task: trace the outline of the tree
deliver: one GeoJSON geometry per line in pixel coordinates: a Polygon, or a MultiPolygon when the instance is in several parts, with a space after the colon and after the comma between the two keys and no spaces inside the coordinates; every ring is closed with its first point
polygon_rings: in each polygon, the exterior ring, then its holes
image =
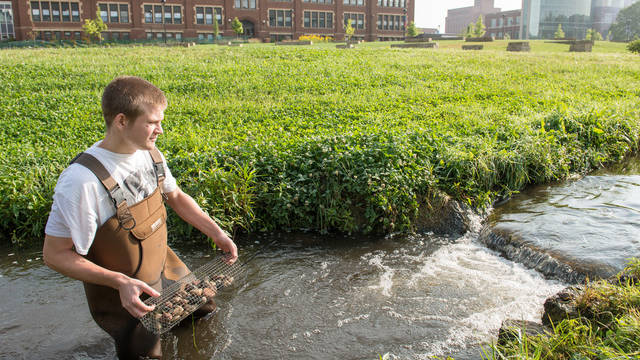
{"type": "Polygon", "coordinates": [[[640,35],[640,2],[636,2],[628,7],[623,9],[619,12],[615,21],[610,28],[611,35],[610,40],[613,41],[629,41],[633,39],[635,35],[640,35]]]}
{"type": "Polygon", "coordinates": [[[414,21],[410,22],[407,28],[407,36],[412,37],[414,37],[418,35],[418,31],[416,27],[414,21]]]}
{"type": "Polygon", "coordinates": [[[585,37],[585,40],[592,40],[593,35],[593,31],[595,30],[591,29],[587,29],[585,37]]]}
{"type": "Polygon", "coordinates": [[[593,28],[592,39],[592,40],[597,41],[602,41],[603,39],[602,34],[594,29],[593,28]]]}
{"type": "Polygon", "coordinates": [[[554,34],[554,38],[556,39],[560,39],[565,38],[565,34],[562,28],[562,24],[559,23],[556,31],[554,34]]]}
{"type": "Polygon", "coordinates": [[[231,25],[233,30],[236,34],[238,36],[242,34],[243,34],[244,30],[242,24],[238,19],[239,18],[235,17],[232,22],[231,25]]]}
{"type": "Polygon", "coordinates": [[[508,41],[508,40],[512,39],[511,38],[509,33],[504,33],[503,38],[503,39],[508,41]]]}
{"type": "Polygon", "coordinates": [[[345,22],[345,37],[347,42],[350,41],[350,40],[353,35],[355,31],[351,23],[352,22],[351,20],[347,18],[345,22]]]}
{"type": "Polygon", "coordinates": [[[470,23],[466,28],[461,34],[464,38],[471,37],[473,36],[473,23],[470,23]]]}
{"type": "Polygon", "coordinates": [[[482,15],[480,15],[475,23],[473,27],[472,33],[473,37],[481,37],[486,33],[484,23],[483,25],[482,15]]]}
{"type": "Polygon", "coordinates": [[[99,12],[96,12],[96,19],[85,19],[85,22],[82,28],[85,33],[90,41],[92,37],[97,38],[100,42],[103,40],[102,33],[107,30],[107,25],[103,22],[99,12]]]}
{"type": "Polygon", "coordinates": [[[217,42],[219,35],[219,26],[217,18],[215,20],[214,18],[213,29],[214,34],[214,38],[217,42]]]}

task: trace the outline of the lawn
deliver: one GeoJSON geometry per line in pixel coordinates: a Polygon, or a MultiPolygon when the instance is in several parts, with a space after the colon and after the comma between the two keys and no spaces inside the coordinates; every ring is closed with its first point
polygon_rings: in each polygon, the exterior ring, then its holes
{"type": "MultiPolygon", "coordinates": [[[[379,233],[414,230],[422,209],[429,207],[433,194],[445,194],[468,205],[480,208],[529,184],[547,182],[590,171],[636,151],[640,137],[640,60],[625,50],[625,44],[597,42],[593,53],[568,53],[568,45],[532,41],[530,53],[506,53],[506,40],[487,43],[483,51],[461,51],[459,41],[441,41],[439,49],[389,49],[389,43],[368,43],[349,50],[335,49],[335,43],[298,47],[251,44],[240,47],[204,45],[189,48],[133,47],[0,50],[0,237],[8,243],[40,242],[57,176],[73,156],[100,139],[104,131],[99,102],[103,87],[116,76],[126,74],[144,77],[164,90],[170,102],[163,122],[165,133],[158,142],[181,186],[228,230],[262,231],[301,230],[379,233]]],[[[173,236],[189,235],[190,228],[174,219],[173,236]]]]}

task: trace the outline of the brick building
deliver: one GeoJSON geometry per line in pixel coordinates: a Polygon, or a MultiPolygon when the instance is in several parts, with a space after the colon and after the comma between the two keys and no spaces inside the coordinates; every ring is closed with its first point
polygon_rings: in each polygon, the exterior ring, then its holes
{"type": "Polygon", "coordinates": [[[470,23],[475,23],[479,16],[500,12],[500,8],[496,8],[494,5],[494,0],[474,0],[474,6],[461,8],[449,9],[445,21],[445,33],[450,34],[462,34],[470,23]]]}
{"type": "Polygon", "coordinates": [[[108,27],[104,38],[125,40],[144,39],[163,39],[166,33],[167,39],[190,39],[213,40],[213,21],[218,21],[221,36],[234,36],[230,21],[236,17],[242,22],[246,36],[264,41],[273,41],[287,39],[296,39],[302,35],[320,35],[344,39],[344,24],[349,19],[355,29],[354,38],[369,41],[403,39],[407,24],[414,19],[415,0],[108,0],[0,0],[0,38],[28,39],[34,36],[40,39],[79,39],[83,36],[82,25],[85,19],[95,18],[97,12],[108,27]]]}
{"type": "Polygon", "coordinates": [[[522,12],[521,8],[516,10],[505,11],[486,15],[483,20],[486,28],[486,35],[493,37],[496,39],[504,39],[506,33],[510,39],[520,39],[520,28],[522,12]]]}

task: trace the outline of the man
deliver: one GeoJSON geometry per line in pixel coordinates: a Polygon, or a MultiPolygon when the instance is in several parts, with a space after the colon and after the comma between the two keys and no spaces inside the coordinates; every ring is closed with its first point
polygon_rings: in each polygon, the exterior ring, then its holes
{"type": "MultiPolygon", "coordinates": [[[[63,171],[56,185],[53,203],[45,231],[43,259],[49,267],[67,276],[83,281],[91,313],[95,321],[114,338],[119,359],[136,359],[140,357],[161,358],[160,339],[144,329],[138,319],[154,308],[144,304],[140,296],[158,296],[164,282],[178,279],[188,273],[188,269],[167,245],[165,200],[179,216],[211,238],[218,247],[227,254],[229,263],[237,259],[237,246],[198,205],[190,196],[181,191],[167,166],[164,158],[155,147],[156,138],[163,133],[161,124],[167,104],[166,98],[161,90],[143,79],[128,76],[116,78],[105,88],[102,99],[102,111],[106,126],[105,137],[74,159],[69,167],[63,171]]],[[[205,304],[205,312],[213,310],[214,304],[205,304]]]]}

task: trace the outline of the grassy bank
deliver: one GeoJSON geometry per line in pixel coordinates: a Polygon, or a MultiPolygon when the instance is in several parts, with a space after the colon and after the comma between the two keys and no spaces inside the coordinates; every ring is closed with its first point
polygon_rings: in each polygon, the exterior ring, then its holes
{"type": "Polygon", "coordinates": [[[567,318],[554,325],[552,332],[534,336],[525,334],[519,339],[515,338],[500,344],[492,346],[483,357],[487,359],[541,359],[558,360],[581,359],[640,359],[640,282],[640,260],[634,258],[624,271],[618,275],[618,282],[610,282],[601,280],[586,284],[586,290],[575,300],[580,317],[567,318]]]}
{"type": "MultiPolygon", "coordinates": [[[[357,50],[337,50],[332,43],[305,47],[276,47],[270,44],[256,44],[238,48],[206,46],[191,48],[112,48],[8,50],[0,52],[0,231],[5,241],[22,242],[41,238],[57,176],[74,155],[101,138],[104,131],[99,102],[102,89],[115,75],[130,74],[145,77],[165,91],[170,101],[158,146],[170,160],[170,166],[179,183],[230,231],[241,228],[252,230],[310,229],[319,231],[382,232],[411,230],[421,207],[428,207],[430,196],[439,191],[475,206],[484,206],[531,183],[548,182],[614,162],[637,148],[640,135],[640,63],[619,44],[603,43],[594,47],[594,53],[569,53],[566,45],[533,42],[531,53],[507,53],[496,41],[487,51],[467,52],[451,41],[437,50],[390,50],[387,43],[362,44],[357,50]]],[[[188,227],[175,220],[172,233],[178,237],[189,233],[188,227]]]]}

